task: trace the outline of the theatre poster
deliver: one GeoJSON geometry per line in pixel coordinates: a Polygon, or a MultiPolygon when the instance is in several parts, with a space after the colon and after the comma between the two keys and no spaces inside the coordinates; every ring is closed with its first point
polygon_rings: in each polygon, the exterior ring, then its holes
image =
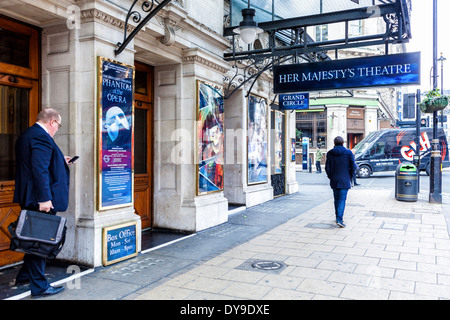
{"type": "Polygon", "coordinates": [[[98,206],[99,210],[129,206],[133,205],[134,167],[134,67],[108,58],[98,57],[98,206]]]}

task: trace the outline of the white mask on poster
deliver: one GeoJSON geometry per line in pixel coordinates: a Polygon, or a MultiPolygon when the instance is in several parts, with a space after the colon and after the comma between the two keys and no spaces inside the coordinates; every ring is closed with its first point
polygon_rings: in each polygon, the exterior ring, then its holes
{"type": "Polygon", "coordinates": [[[122,126],[123,127],[128,131],[130,127],[125,115],[123,111],[118,107],[114,106],[109,109],[108,110],[106,114],[106,118],[105,120],[108,134],[111,140],[111,141],[115,141],[117,138],[120,130],[122,126]]]}

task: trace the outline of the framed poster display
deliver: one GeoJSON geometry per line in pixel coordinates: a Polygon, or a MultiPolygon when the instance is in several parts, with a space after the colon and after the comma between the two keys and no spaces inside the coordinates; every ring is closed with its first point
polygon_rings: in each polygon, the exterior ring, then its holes
{"type": "Polygon", "coordinates": [[[98,210],[109,209],[133,205],[134,201],[133,193],[134,181],[134,67],[123,63],[98,56],[98,165],[98,210]]]}
{"type": "Polygon", "coordinates": [[[247,178],[248,184],[266,183],[268,181],[267,166],[268,144],[268,108],[266,99],[258,97],[253,95],[249,95],[248,100],[247,133],[248,131],[247,142],[247,178]]]}
{"type": "Polygon", "coordinates": [[[282,140],[283,130],[282,126],[283,120],[283,113],[279,111],[275,110],[274,111],[275,114],[274,121],[274,174],[278,174],[282,173],[283,157],[283,138],[282,140]]]}
{"type": "Polygon", "coordinates": [[[223,88],[209,84],[201,80],[197,80],[197,139],[198,143],[197,154],[197,195],[206,194],[212,192],[223,191],[224,142],[224,118],[223,95],[223,88]]]}
{"type": "Polygon", "coordinates": [[[291,162],[295,162],[296,158],[295,160],[296,154],[296,149],[295,138],[291,138],[291,162]]]}
{"type": "Polygon", "coordinates": [[[106,266],[121,261],[137,256],[138,252],[137,239],[137,222],[130,223],[127,223],[116,226],[108,227],[103,229],[103,265],[106,266]]]}

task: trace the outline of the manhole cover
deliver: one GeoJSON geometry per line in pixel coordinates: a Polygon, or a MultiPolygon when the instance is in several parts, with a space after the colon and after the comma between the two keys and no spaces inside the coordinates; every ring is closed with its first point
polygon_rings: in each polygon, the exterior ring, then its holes
{"type": "Polygon", "coordinates": [[[252,264],[253,269],[254,268],[264,270],[277,270],[283,267],[284,265],[283,263],[275,261],[259,261],[252,264]]]}
{"type": "Polygon", "coordinates": [[[244,262],[240,265],[235,268],[237,269],[251,271],[268,273],[279,274],[286,268],[286,264],[280,261],[276,261],[257,259],[248,259],[248,260],[244,262]]]}

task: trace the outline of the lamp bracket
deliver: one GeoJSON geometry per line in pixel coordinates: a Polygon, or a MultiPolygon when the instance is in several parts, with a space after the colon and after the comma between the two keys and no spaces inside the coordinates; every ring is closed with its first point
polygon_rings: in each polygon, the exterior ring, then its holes
{"type": "Polygon", "coordinates": [[[234,73],[232,76],[224,75],[223,80],[226,83],[228,83],[228,87],[226,88],[224,98],[227,99],[243,86],[251,81],[251,84],[246,96],[247,97],[260,76],[265,72],[272,69],[276,65],[282,64],[293,57],[289,57],[275,58],[256,58],[247,60],[245,63],[240,60],[235,60],[232,69],[234,69],[234,73]]]}

